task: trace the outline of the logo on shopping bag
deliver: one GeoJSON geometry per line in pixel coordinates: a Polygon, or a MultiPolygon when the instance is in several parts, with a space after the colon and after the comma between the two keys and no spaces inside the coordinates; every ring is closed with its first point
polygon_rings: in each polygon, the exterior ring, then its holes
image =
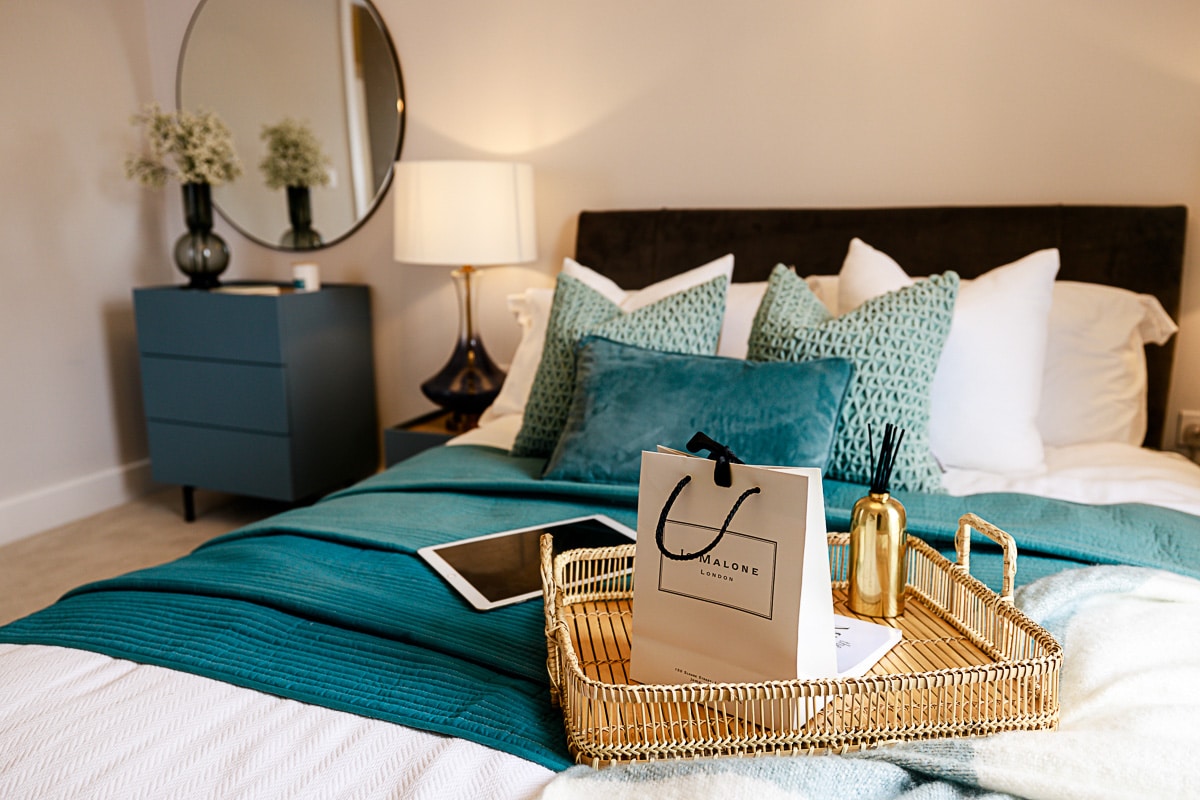
{"type": "MultiPolygon", "coordinates": [[[[660,560],[658,587],[662,591],[736,609],[768,619],[773,618],[776,562],[778,542],[726,529],[717,547],[692,559],[678,561],[665,558],[660,560]]],[[[692,552],[702,548],[720,533],[719,528],[667,520],[664,533],[671,545],[692,552]]]]}
{"type": "MultiPolygon", "coordinates": [[[[656,544],[662,556],[659,569],[658,590],[736,609],[768,619],[773,619],[777,542],[761,537],[744,534],[728,529],[744,502],[761,492],[757,486],[745,490],[733,502],[720,528],[669,518],[675,502],[691,481],[691,476],[684,476],[676,485],[662,506],[656,529],[656,544]]],[[[715,478],[716,485],[727,487],[732,484],[729,474],[721,474],[715,478]]]]}

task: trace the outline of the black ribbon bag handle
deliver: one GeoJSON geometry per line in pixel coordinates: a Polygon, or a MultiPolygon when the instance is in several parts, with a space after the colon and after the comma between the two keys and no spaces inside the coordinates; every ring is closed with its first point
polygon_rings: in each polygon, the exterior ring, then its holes
{"type": "MultiPolygon", "coordinates": [[[[715,538],[702,549],[689,554],[682,552],[675,554],[667,550],[664,543],[665,527],[671,508],[684,489],[691,481],[691,475],[685,475],[677,484],[664,504],[659,516],[656,528],[656,544],[661,554],[670,560],[681,561],[695,560],[713,550],[721,541],[738,510],[746,499],[761,492],[761,488],[756,486],[742,492],[732,506],[715,538]]],[[[729,448],[717,442],[701,432],[697,432],[687,444],[688,451],[695,452],[702,449],[709,451],[709,459],[717,462],[714,468],[714,483],[724,488],[732,487],[731,463],[744,464],[729,448]]]]}
{"type": "Polygon", "coordinates": [[[716,441],[702,432],[697,432],[688,442],[686,446],[689,451],[693,453],[703,450],[709,451],[708,459],[716,461],[716,466],[714,470],[714,480],[717,485],[726,488],[732,486],[731,464],[745,464],[742,460],[736,456],[730,448],[716,441]]]}

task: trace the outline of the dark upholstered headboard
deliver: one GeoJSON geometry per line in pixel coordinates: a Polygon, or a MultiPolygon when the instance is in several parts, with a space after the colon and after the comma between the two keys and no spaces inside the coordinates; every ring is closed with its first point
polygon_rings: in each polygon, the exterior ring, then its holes
{"type": "MultiPolygon", "coordinates": [[[[1103,283],[1157,296],[1167,311],[1178,319],[1187,209],[1182,206],[1053,206],[926,207],[849,209],[672,209],[581,212],[577,232],[575,260],[608,276],[627,289],[639,288],[731,252],[735,255],[734,281],[764,280],[778,262],[794,266],[801,275],[839,273],[850,240],[856,236],[896,259],[911,274],[931,275],[952,269],[968,279],[1039,249],[1055,247],[1061,252],[1059,279],[1103,283]]],[[[1147,348],[1149,383],[1147,444],[1159,447],[1165,419],[1173,347],[1173,342],[1147,348]]]]}

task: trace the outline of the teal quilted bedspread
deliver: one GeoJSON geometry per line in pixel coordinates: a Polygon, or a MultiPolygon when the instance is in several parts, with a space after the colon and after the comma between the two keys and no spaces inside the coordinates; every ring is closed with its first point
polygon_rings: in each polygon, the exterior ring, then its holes
{"type": "MultiPolygon", "coordinates": [[[[0,641],[68,646],[181,670],[284,697],[472,740],[559,770],[569,765],[560,714],[549,702],[541,605],[536,600],[483,613],[471,609],[415,553],[422,545],[600,512],[635,527],[636,487],[587,485],[540,480],[541,459],[517,459],[495,449],[464,446],[434,449],[309,507],[290,511],[215,540],[178,561],[77,588],[53,606],[0,629],[0,641]]],[[[1018,583],[1087,564],[1126,564],[1163,568],[1200,578],[1200,518],[1142,505],[1088,506],[1014,495],[944,496],[897,494],[906,507],[910,532],[949,552],[958,516],[970,510],[1013,534],[1019,544],[1018,583]]],[[[825,482],[829,530],[845,530],[862,486],[825,482]]],[[[972,571],[991,586],[998,584],[999,558],[981,543],[972,554],[972,571]]]]}

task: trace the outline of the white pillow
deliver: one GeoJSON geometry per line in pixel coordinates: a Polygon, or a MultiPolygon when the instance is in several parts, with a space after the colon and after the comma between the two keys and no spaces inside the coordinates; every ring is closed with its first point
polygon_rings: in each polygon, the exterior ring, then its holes
{"type": "Polygon", "coordinates": [[[541,359],[551,304],[554,292],[554,288],[531,288],[521,293],[508,295],[508,308],[515,316],[522,333],[504,382],[495,400],[480,416],[480,426],[509,415],[522,415],[541,359]]]}
{"type": "MultiPolygon", "coordinates": [[[[930,449],[943,466],[1010,474],[1039,472],[1045,469],[1043,442],[1036,423],[1041,400],[1049,317],[1054,281],[1060,264],[1057,249],[1040,250],[1010,264],[996,268],[960,286],[950,330],[931,390],[930,449]]],[[[838,305],[843,313],[878,295],[911,284],[912,280],[891,257],[856,239],[852,241],[838,282],[838,305]]]]}
{"type": "Polygon", "coordinates": [[[767,281],[730,284],[727,291],[726,308],[718,346],[717,355],[734,358],[745,359],[748,351],[748,342],[754,319],[767,287],[767,281]]]}
{"type": "MultiPolygon", "coordinates": [[[[480,416],[481,425],[505,416],[523,414],[542,355],[554,288],[531,288],[522,293],[509,295],[508,304],[522,330],[522,337],[514,354],[507,376],[495,401],[480,416]]],[[[727,255],[704,265],[668,278],[639,290],[629,291],[622,289],[612,280],[568,257],[564,261],[562,272],[583,282],[628,312],[649,305],[675,293],[700,285],[720,276],[731,279],[734,262],[733,255],[727,255]]],[[[742,352],[744,357],[751,323],[747,321],[742,339],[742,352]]],[[[746,304],[745,292],[739,292],[739,306],[746,304]]],[[[758,304],[756,300],[749,316],[751,322],[758,304]]],[[[759,300],[765,291],[764,282],[758,294],[759,300]]],[[[721,338],[726,340],[726,330],[723,326],[721,338]]],[[[731,335],[735,340],[739,334],[735,331],[731,335]]]]}
{"type": "MultiPolygon", "coordinates": [[[[1145,344],[1165,344],[1178,328],[1156,297],[1101,284],[1056,280],[1053,290],[1041,400],[1037,423],[1044,445],[1064,446],[1094,442],[1116,442],[1140,445],[1145,437],[1147,382],[1145,344]]],[[[805,281],[833,315],[838,312],[838,276],[809,276],[805,281]]]]}
{"type": "Polygon", "coordinates": [[[668,296],[704,283],[723,275],[728,283],[732,280],[734,258],[732,254],[728,254],[706,264],[683,273],[677,274],[639,290],[625,291],[609,278],[569,258],[564,259],[562,272],[581,281],[617,305],[626,313],[659,301],[668,296]]]}
{"type": "Polygon", "coordinates": [[[1147,373],[1144,348],[1147,343],[1164,344],[1178,328],[1155,297],[1099,284],[1060,281],[1055,284],[1051,312],[1042,401],[1037,420],[1045,444],[1059,446],[1095,442],[1121,442],[1140,446],[1146,434],[1147,373]]]}

